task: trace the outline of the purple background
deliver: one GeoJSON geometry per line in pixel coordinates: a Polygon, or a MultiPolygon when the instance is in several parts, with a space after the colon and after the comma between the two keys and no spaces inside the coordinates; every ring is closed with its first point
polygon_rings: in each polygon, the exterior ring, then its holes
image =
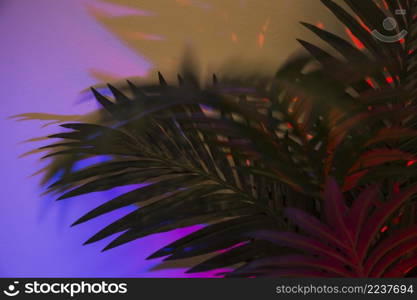
{"type": "MultiPolygon", "coordinates": [[[[1,179],[0,234],[0,277],[184,277],[182,268],[150,271],[159,261],[147,261],[143,259],[155,250],[192,229],[184,229],[166,234],[155,235],[103,253],[99,251],[108,243],[110,239],[88,246],[81,246],[86,239],[116,218],[131,211],[132,207],[120,210],[82,225],[70,228],[70,224],[84,213],[102,203],[109,195],[97,193],[55,203],[51,197],[41,196],[42,190],[39,186],[40,176],[29,176],[42,166],[37,155],[17,158],[23,153],[33,148],[37,144],[21,142],[30,138],[44,135],[56,129],[56,126],[41,128],[42,123],[34,121],[18,122],[7,118],[13,115],[29,112],[43,112],[61,114],[81,114],[94,109],[97,105],[92,102],[79,102],[79,91],[98,82],[89,75],[89,70],[94,69],[125,77],[145,75],[151,64],[140,57],[103,29],[86,11],[85,4],[94,0],[38,0],[34,1],[14,0],[0,0],[0,7],[0,60],[1,104],[1,138],[0,175],[1,179]]],[[[114,10],[121,14],[130,12],[114,10]]]]}

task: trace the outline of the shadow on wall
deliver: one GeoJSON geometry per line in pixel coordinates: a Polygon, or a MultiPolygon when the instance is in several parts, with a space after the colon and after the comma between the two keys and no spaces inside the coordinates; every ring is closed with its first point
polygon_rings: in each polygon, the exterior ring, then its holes
{"type": "Polygon", "coordinates": [[[0,123],[3,149],[1,158],[2,198],[0,217],[1,235],[0,276],[13,277],[59,276],[64,277],[136,277],[184,277],[182,268],[149,272],[159,261],[143,261],[150,253],[193,229],[180,230],[172,233],[153,236],[104,253],[99,253],[107,241],[86,247],[81,246],[86,239],[113,220],[131,211],[127,208],[76,228],[68,228],[75,219],[103,202],[103,195],[96,194],[58,203],[52,203],[49,198],[41,197],[38,185],[39,178],[27,177],[40,167],[35,155],[17,160],[18,155],[34,148],[32,144],[19,143],[36,135],[43,136],[57,128],[53,126],[41,129],[39,124],[6,120],[9,116],[31,111],[64,114],[83,114],[96,108],[96,104],[87,100],[75,106],[78,92],[91,85],[120,78],[146,75],[151,67],[150,60],[156,68],[168,74],[173,73],[187,43],[194,45],[204,67],[210,72],[218,69],[231,57],[250,63],[262,60],[266,71],[272,71],[299,46],[294,39],[309,34],[297,21],[302,20],[331,27],[332,22],[327,11],[313,1],[224,0],[210,1],[184,0],[135,1],[123,0],[68,0],[60,1],[50,0],[24,1],[2,0],[0,4],[0,32],[2,39],[0,49],[4,59],[0,63],[0,80],[5,86],[0,123]],[[87,10],[104,25],[104,29],[88,15],[87,10]]]}
{"type": "Polygon", "coordinates": [[[50,198],[40,196],[39,177],[28,177],[41,167],[36,155],[18,159],[19,155],[33,148],[34,144],[21,142],[38,135],[43,136],[56,129],[55,125],[43,129],[38,122],[16,122],[7,118],[13,115],[29,111],[52,112],[60,114],[82,114],[97,108],[96,103],[90,102],[75,105],[78,93],[87,86],[98,82],[88,74],[89,69],[100,68],[111,71],[121,76],[145,75],[150,64],[134,52],[124,46],[88,15],[83,6],[86,1],[58,1],[52,0],[24,1],[2,0],[0,24],[1,44],[0,79],[4,87],[0,121],[2,148],[0,177],[2,192],[0,215],[0,225],[3,229],[0,234],[1,253],[0,258],[0,276],[6,277],[105,276],[148,276],[148,269],[157,262],[144,262],[143,258],[156,248],[170,241],[170,237],[156,237],[107,253],[100,254],[101,244],[83,248],[82,243],[93,233],[121,215],[126,214],[130,209],[120,211],[79,228],[69,228],[70,224],[79,216],[102,202],[102,196],[96,195],[80,198],[70,202],[53,203],[50,198]]]}
{"type": "MultiPolygon", "coordinates": [[[[186,46],[192,47],[201,61],[202,67],[210,73],[220,70],[225,62],[232,60],[234,68],[245,68],[253,66],[269,73],[274,72],[285,59],[296,50],[300,48],[296,38],[304,38],[308,36],[310,41],[321,45],[320,39],[313,40],[310,32],[300,25],[299,20],[325,27],[329,30],[340,33],[344,29],[339,25],[335,28],[335,18],[317,1],[304,1],[282,0],[278,1],[262,0],[177,0],[155,1],[117,0],[104,0],[87,6],[90,13],[128,46],[151,61],[157,70],[161,71],[169,78],[176,74],[186,46]]],[[[105,78],[107,74],[99,74],[96,69],[96,75],[105,78]]],[[[154,78],[153,71],[149,74],[154,78]]]]}

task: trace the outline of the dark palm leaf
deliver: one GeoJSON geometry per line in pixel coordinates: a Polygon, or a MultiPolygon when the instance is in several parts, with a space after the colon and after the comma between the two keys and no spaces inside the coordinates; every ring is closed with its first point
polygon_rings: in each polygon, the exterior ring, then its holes
{"type": "Polygon", "coordinates": [[[290,247],[300,253],[274,257],[267,257],[248,263],[230,274],[230,276],[285,276],[309,277],[313,272],[328,277],[403,277],[417,266],[416,256],[417,242],[416,231],[417,225],[399,229],[390,222],[393,215],[398,214],[400,208],[417,193],[417,185],[412,186],[403,191],[396,191],[390,199],[381,203],[379,190],[377,186],[372,186],[365,188],[349,207],[344,199],[341,191],[334,180],[330,179],[326,185],[324,199],[324,222],[298,209],[287,207],[285,215],[301,229],[303,233],[263,231],[254,232],[251,236],[271,242],[281,247],[290,247]]]}
{"type": "Polygon", "coordinates": [[[113,100],[94,89],[93,94],[102,107],[100,118],[92,122],[80,121],[61,125],[66,131],[49,136],[60,141],[41,148],[53,162],[47,178],[64,170],[63,174],[48,190],[59,193],[62,199],[137,183],[137,188],[110,200],[78,219],[74,224],[79,224],[125,206],[135,204],[139,206],[136,210],[111,224],[89,239],[88,244],[121,232],[105,249],[109,249],[148,235],[197,224],[209,224],[204,228],[156,251],[150,258],[167,256],[167,260],[180,259],[225,250],[188,271],[197,272],[244,263],[231,276],[377,276],[398,275],[414,266],[412,229],[406,225],[415,224],[415,202],[409,199],[415,191],[417,157],[415,83],[415,26],[414,21],[415,1],[397,1],[408,13],[402,16],[394,15],[398,23],[409,31],[407,38],[398,43],[383,43],[372,36],[367,28],[379,28],[386,17],[395,13],[395,6],[383,7],[378,1],[352,0],[345,1],[355,15],[330,0],[322,0],[356,38],[362,49],[358,49],[346,40],[311,24],[303,24],[331,46],[334,50],[322,49],[305,41],[299,41],[311,55],[295,57],[280,68],[274,78],[248,75],[218,78],[214,75],[212,84],[202,85],[188,63],[178,77],[178,86],[172,86],[158,73],[159,84],[137,85],[131,82],[119,87],[109,86],[113,100]],[[79,170],[74,170],[74,164],[88,157],[111,157],[105,161],[79,170]],[[398,217],[399,240],[393,237],[391,226],[387,233],[377,233],[392,220],[398,217]],[[376,188],[362,188],[376,182],[382,182],[381,193],[386,201],[378,201],[376,188]],[[269,240],[284,247],[277,247],[264,240],[269,240]],[[298,234],[298,229],[305,231],[309,236],[298,234]],[[294,253],[293,248],[310,254],[294,253]],[[365,218],[370,218],[370,224],[364,224],[365,218]],[[324,198],[323,187],[327,181],[324,198]]]}
{"type": "MultiPolygon", "coordinates": [[[[210,129],[219,130],[225,124],[223,135],[241,134],[242,128],[228,126],[226,115],[236,112],[254,120],[265,117],[250,109],[256,105],[240,108],[230,99],[242,94],[238,86],[231,87],[215,85],[206,89],[201,89],[193,83],[195,78],[184,76],[179,87],[168,86],[164,78],[159,73],[160,85],[140,86],[129,83],[133,95],[130,99],[117,89],[110,86],[114,96],[114,102],[93,89],[95,96],[114,120],[102,125],[85,123],[67,123],[62,125],[67,131],[49,136],[60,141],[41,148],[48,153],[43,157],[69,156],[73,158],[72,164],[87,157],[110,156],[106,161],[64,174],[61,178],[50,185],[49,189],[60,193],[59,200],[126,185],[137,184],[137,188],[110,200],[79,218],[73,225],[82,223],[122,207],[135,204],[141,207],[111,224],[90,238],[86,243],[91,243],[121,232],[105,249],[109,249],[148,235],[198,224],[210,224],[203,229],[156,253],[153,257],[172,254],[169,259],[186,258],[228,248],[239,244],[234,251],[242,251],[242,260],[254,251],[245,244],[252,243],[251,238],[241,234],[257,228],[283,228],[279,193],[272,197],[272,191],[278,184],[269,178],[257,178],[242,169],[248,166],[258,167],[258,162],[240,158],[241,153],[229,145],[220,148],[214,141],[220,136],[200,129],[201,122],[188,122],[195,119],[204,118],[208,114],[215,114],[221,106],[225,117],[209,124],[210,129]]],[[[227,257],[223,259],[215,258],[214,266],[240,262],[227,257]]],[[[249,97],[261,97],[256,87],[246,87],[245,94],[249,97]]],[[[244,151],[253,152],[241,145],[244,151]]],[[[266,244],[264,253],[269,248],[266,244]]]]}
{"type": "MultiPolygon", "coordinates": [[[[364,175],[371,172],[380,173],[380,169],[357,168],[361,161],[374,160],[372,167],[391,161],[394,166],[407,165],[402,160],[414,161],[417,148],[414,129],[416,108],[414,100],[416,91],[414,76],[416,28],[414,17],[416,10],[416,1],[374,1],[344,0],[345,4],[357,15],[354,15],[331,0],[321,0],[356,38],[356,46],[341,38],[325,30],[310,24],[303,24],[331,46],[335,52],[335,56],[305,41],[299,41],[321,64],[322,71],[341,85],[346,94],[345,99],[332,97],[330,101],[349,101],[346,110],[335,112],[326,149],[331,154],[327,158],[328,172],[340,181],[344,180],[345,191],[359,183],[366,183],[364,175]],[[396,32],[389,32],[382,26],[387,17],[394,18],[398,28],[406,30],[409,35],[393,43],[388,43],[377,39],[372,30],[391,36],[396,32]],[[407,152],[396,159],[392,147],[407,152]],[[406,14],[398,14],[398,9],[402,9],[406,14]]],[[[394,174],[384,173],[386,177],[394,174]]]]}

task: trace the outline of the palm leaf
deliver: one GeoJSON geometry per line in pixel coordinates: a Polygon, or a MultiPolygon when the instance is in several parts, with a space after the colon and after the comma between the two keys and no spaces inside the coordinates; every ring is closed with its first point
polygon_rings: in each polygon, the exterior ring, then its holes
{"type": "Polygon", "coordinates": [[[407,10],[406,16],[393,16],[410,33],[405,40],[394,44],[381,43],[367,29],[381,27],[382,21],[396,10],[392,4],[386,9],[375,1],[344,0],[350,11],[330,0],[322,0],[323,4],[343,23],[356,40],[356,46],[339,36],[310,24],[302,24],[329,45],[330,50],[299,39],[309,54],[297,56],[287,62],[270,78],[251,72],[220,77],[213,75],[213,83],[201,83],[191,63],[185,63],[178,78],[178,86],[172,85],[158,72],[158,84],[136,84],[129,81],[121,86],[107,85],[112,95],[107,96],[93,88],[92,93],[102,107],[93,123],[84,117],[62,125],[63,131],[47,137],[60,140],[40,148],[52,162],[46,178],[59,177],[49,187],[49,191],[59,193],[59,200],[128,185],[136,185],[135,189],[108,201],[79,218],[73,225],[82,223],[128,205],[139,205],[136,210],[103,228],[85,243],[92,243],[119,233],[104,249],[110,249],[149,235],[198,224],[207,224],[203,228],[155,252],[150,258],[167,256],[167,260],[181,259],[222,251],[188,271],[195,272],[233,265],[240,266],[229,276],[383,276],[405,274],[416,264],[412,256],[416,246],[412,230],[399,229],[397,238],[383,235],[392,218],[404,208],[409,219],[397,226],[415,224],[413,197],[416,191],[416,173],[412,166],[417,154],[416,124],[415,39],[415,1],[401,1],[402,7],[407,10]],[[76,170],[75,164],[87,158],[107,156],[107,161],[76,170]],[[403,191],[390,191],[392,184],[403,191]]]}
{"type": "MultiPolygon", "coordinates": [[[[405,276],[415,265],[415,251],[417,247],[416,230],[415,226],[391,232],[388,236],[381,234],[381,227],[388,223],[390,217],[409,199],[417,193],[416,185],[406,190],[395,194],[392,199],[388,199],[382,206],[377,209],[369,210],[369,204],[361,204],[363,200],[375,193],[375,187],[366,188],[347,210],[347,219],[342,216],[337,217],[337,221],[332,217],[321,223],[314,219],[315,227],[321,230],[311,229],[311,222],[299,222],[300,216],[296,209],[286,209],[286,216],[295,222],[303,232],[312,233],[312,237],[288,232],[258,231],[250,234],[255,238],[269,241],[279,246],[291,247],[305,253],[300,255],[271,257],[263,258],[247,264],[231,273],[230,276],[242,276],[242,274],[256,274],[260,276],[279,275],[282,268],[286,272],[292,267],[296,273],[297,268],[305,268],[311,272],[328,272],[335,277],[383,277],[395,274],[405,276]],[[353,237],[358,236],[357,240],[342,235],[347,225],[357,223],[363,226],[350,227],[353,237]],[[364,214],[369,218],[369,222],[363,223],[364,214]]],[[[324,204],[324,211],[338,210],[334,203],[341,207],[340,203],[341,191],[333,179],[327,183],[324,204]],[[334,201],[336,196],[339,201],[334,201]]],[[[306,219],[313,219],[309,215],[306,219]]],[[[282,276],[288,276],[284,272],[282,276]]]]}

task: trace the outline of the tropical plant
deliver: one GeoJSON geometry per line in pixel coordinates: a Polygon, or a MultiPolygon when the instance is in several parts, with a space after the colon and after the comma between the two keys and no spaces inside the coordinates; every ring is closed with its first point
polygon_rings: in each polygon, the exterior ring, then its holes
{"type": "Polygon", "coordinates": [[[346,27],[354,38],[354,44],[314,25],[304,24],[334,49],[325,50],[305,41],[300,41],[311,55],[298,56],[284,64],[272,79],[252,72],[244,76],[213,76],[213,82],[201,84],[190,63],[186,63],[178,78],[178,86],[171,86],[160,73],[159,84],[138,85],[131,82],[119,88],[109,85],[114,99],[110,99],[93,88],[94,95],[103,108],[100,118],[94,122],[66,123],[62,125],[67,131],[48,136],[61,141],[40,148],[48,152],[45,158],[66,157],[66,161],[56,164],[47,177],[65,170],[49,190],[60,194],[59,200],[125,185],[138,184],[137,188],[108,201],[80,218],[74,224],[82,223],[127,205],[140,205],[136,210],[111,224],[89,239],[88,244],[121,232],[105,249],[109,249],[148,235],[197,224],[207,224],[203,228],[178,240],[154,253],[150,258],[166,256],[168,260],[181,259],[209,253],[217,254],[188,271],[197,272],[239,265],[229,276],[395,276],[410,274],[415,265],[415,240],[416,206],[415,201],[417,134],[415,111],[415,31],[414,16],[416,1],[402,0],[391,2],[344,0],[356,16],[330,0],[322,1],[346,27]],[[370,34],[369,28],[379,28],[389,14],[410,33],[405,40],[390,44],[379,41],[370,34]],[[109,156],[106,161],[78,170],[73,169],[74,163],[87,157],[109,156]],[[406,15],[395,15],[397,6],[407,11],[406,15]],[[304,250],[308,254],[295,254],[293,249],[304,250]],[[313,237],[299,235],[300,229],[313,237]]]}
{"type": "Polygon", "coordinates": [[[254,275],[307,277],[311,276],[322,277],[404,277],[417,266],[417,258],[415,254],[417,247],[416,225],[400,228],[397,218],[392,224],[392,216],[412,196],[417,192],[417,185],[413,185],[404,191],[394,189],[390,199],[384,202],[380,200],[380,192],[377,185],[370,186],[362,190],[360,194],[350,206],[344,201],[342,193],[335,180],[329,179],[326,185],[323,206],[324,222],[296,208],[286,208],[285,215],[307,235],[302,235],[294,232],[258,231],[251,234],[255,238],[268,240],[281,247],[289,247],[305,253],[294,253],[273,257],[267,257],[253,261],[234,271],[230,276],[254,275]]]}

